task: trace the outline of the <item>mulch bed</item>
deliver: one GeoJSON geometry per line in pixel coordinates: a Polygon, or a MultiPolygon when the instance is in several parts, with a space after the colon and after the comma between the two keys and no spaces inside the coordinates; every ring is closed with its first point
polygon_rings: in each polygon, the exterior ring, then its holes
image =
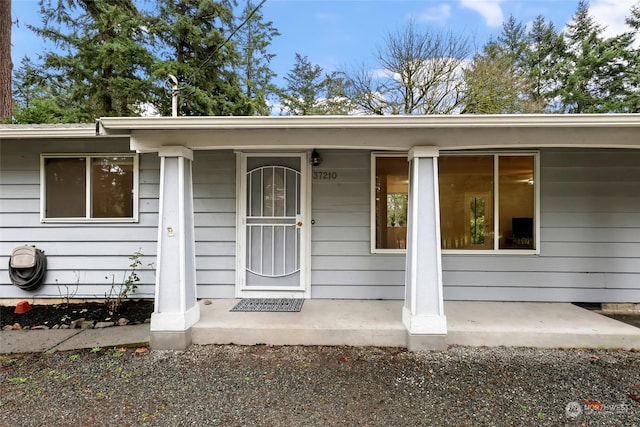
{"type": "Polygon", "coordinates": [[[125,300],[117,313],[111,312],[105,303],[97,302],[78,303],[47,305],[32,305],[32,309],[25,313],[15,314],[15,306],[0,306],[0,330],[8,325],[12,326],[17,323],[24,329],[42,326],[46,328],[52,328],[56,326],[69,325],[75,320],[82,318],[87,322],[117,322],[122,318],[126,319],[128,324],[136,324],[143,323],[150,318],[153,311],[153,300],[125,300]]]}

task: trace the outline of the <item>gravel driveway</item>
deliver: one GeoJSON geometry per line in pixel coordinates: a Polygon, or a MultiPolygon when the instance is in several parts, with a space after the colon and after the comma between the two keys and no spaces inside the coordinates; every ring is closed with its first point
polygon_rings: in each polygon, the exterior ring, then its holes
{"type": "Polygon", "coordinates": [[[640,426],[640,371],[640,352],[453,347],[443,352],[410,353],[402,349],[336,347],[192,346],[186,353],[151,351],[138,354],[129,348],[125,354],[111,348],[47,354],[1,355],[0,388],[0,425],[5,426],[118,426],[141,425],[168,426],[415,426],[422,425],[445,426],[640,426]]]}

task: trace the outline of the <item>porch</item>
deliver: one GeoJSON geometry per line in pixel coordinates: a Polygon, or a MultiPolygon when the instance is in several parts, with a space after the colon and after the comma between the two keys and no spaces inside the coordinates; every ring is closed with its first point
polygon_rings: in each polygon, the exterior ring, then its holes
{"type": "MultiPolygon", "coordinates": [[[[196,344],[230,344],[250,345],[261,344],[284,345],[331,345],[407,347],[407,330],[402,321],[402,301],[364,300],[338,300],[314,299],[306,300],[300,312],[230,312],[239,299],[216,299],[207,304],[203,300],[199,301],[201,319],[191,328],[192,342],[196,344]]],[[[545,348],[603,348],[640,349],[640,329],[567,303],[530,303],[446,301],[444,305],[448,331],[446,345],[480,346],[519,346],[545,348]]]]}

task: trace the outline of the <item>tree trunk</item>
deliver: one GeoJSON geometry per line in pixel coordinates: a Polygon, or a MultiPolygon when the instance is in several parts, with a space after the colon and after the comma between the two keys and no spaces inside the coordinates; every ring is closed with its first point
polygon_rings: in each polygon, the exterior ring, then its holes
{"type": "Polygon", "coordinates": [[[11,81],[12,69],[13,65],[11,59],[11,0],[0,0],[0,121],[6,121],[11,119],[12,115],[12,104],[11,81]]]}

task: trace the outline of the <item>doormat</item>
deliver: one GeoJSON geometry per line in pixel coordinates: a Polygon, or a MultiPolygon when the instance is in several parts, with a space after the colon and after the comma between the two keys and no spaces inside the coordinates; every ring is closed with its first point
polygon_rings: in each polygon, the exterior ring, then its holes
{"type": "Polygon", "coordinates": [[[236,304],[230,311],[232,312],[236,311],[243,312],[299,312],[303,306],[304,299],[278,298],[245,298],[236,304]]]}

